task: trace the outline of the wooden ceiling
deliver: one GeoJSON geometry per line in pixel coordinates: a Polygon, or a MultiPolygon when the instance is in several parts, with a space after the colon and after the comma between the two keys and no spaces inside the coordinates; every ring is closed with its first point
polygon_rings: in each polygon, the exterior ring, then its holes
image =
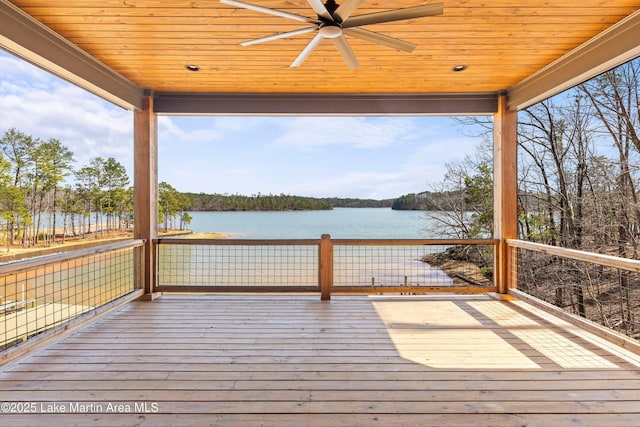
{"type": "MultiPolygon", "coordinates": [[[[361,65],[357,70],[349,70],[333,45],[326,39],[298,69],[288,67],[314,35],[309,34],[243,47],[239,42],[304,27],[308,24],[221,4],[218,0],[60,0],[10,0],[12,4],[142,88],[160,92],[221,93],[313,93],[390,94],[413,93],[487,93],[508,89],[640,9],[640,0],[444,0],[444,15],[392,23],[370,25],[367,29],[414,43],[418,46],[412,53],[401,52],[351,37],[349,41],[361,65]],[[451,71],[455,65],[464,65],[468,68],[462,72],[451,71]],[[187,71],[185,65],[198,65],[199,72],[187,71]]],[[[440,0],[364,0],[354,15],[432,3],[440,0]]],[[[316,17],[306,0],[245,0],[250,3],[311,17],[316,17]]]]}

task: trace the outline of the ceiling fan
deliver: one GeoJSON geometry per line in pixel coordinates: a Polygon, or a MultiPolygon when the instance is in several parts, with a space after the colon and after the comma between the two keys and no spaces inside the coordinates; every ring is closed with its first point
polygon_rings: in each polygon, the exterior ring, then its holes
{"type": "Polygon", "coordinates": [[[417,45],[412,43],[375,32],[363,29],[358,27],[369,25],[423,17],[441,15],[443,11],[443,3],[437,3],[353,16],[352,14],[364,0],[346,0],[340,5],[336,4],[334,0],[328,0],[324,3],[320,0],[306,0],[317,15],[316,19],[275,9],[268,8],[235,0],[219,0],[224,4],[308,23],[312,26],[246,41],[240,44],[246,46],[313,32],[318,32],[289,67],[299,67],[324,39],[331,39],[349,68],[354,69],[359,68],[359,62],[344,35],[346,35],[407,52],[413,51],[417,45]]]}

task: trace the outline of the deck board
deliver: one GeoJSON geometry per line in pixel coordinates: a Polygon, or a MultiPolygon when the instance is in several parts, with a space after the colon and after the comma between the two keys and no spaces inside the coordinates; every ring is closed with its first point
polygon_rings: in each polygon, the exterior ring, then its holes
{"type": "Polygon", "coordinates": [[[133,303],[4,367],[0,375],[0,402],[34,402],[39,414],[1,414],[6,425],[190,425],[233,426],[423,426],[494,425],[499,426],[636,425],[640,416],[640,357],[538,312],[517,301],[500,301],[484,296],[384,297],[336,297],[328,303],[308,296],[234,296],[176,295],[149,302],[133,303]],[[46,413],[53,403],[68,410],[81,408],[90,413],[46,413]]]}

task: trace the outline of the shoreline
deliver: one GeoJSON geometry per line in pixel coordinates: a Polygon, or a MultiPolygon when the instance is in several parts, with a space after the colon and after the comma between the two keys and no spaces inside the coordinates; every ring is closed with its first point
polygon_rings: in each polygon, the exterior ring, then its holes
{"type": "Polygon", "coordinates": [[[221,239],[234,237],[232,235],[227,233],[209,232],[191,232],[184,235],[180,235],[176,234],[171,236],[162,236],[167,237],[179,236],[183,238],[196,239],[221,239]]]}

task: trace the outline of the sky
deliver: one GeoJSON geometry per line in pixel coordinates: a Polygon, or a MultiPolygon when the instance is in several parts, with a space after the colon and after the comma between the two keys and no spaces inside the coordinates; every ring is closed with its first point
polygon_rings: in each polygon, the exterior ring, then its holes
{"type": "MultiPolygon", "coordinates": [[[[442,181],[446,163],[459,161],[475,152],[480,139],[471,137],[450,117],[293,117],[159,116],[158,121],[159,156],[158,165],[159,181],[165,181],[181,192],[233,194],[287,194],[316,197],[346,197],[384,199],[427,190],[442,181]]],[[[86,165],[95,156],[116,158],[133,178],[133,114],[58,78],[0,49],[0,134],[12,128],[41,139],[57,138],[74,153],[77,169],[86,165]]]]}

